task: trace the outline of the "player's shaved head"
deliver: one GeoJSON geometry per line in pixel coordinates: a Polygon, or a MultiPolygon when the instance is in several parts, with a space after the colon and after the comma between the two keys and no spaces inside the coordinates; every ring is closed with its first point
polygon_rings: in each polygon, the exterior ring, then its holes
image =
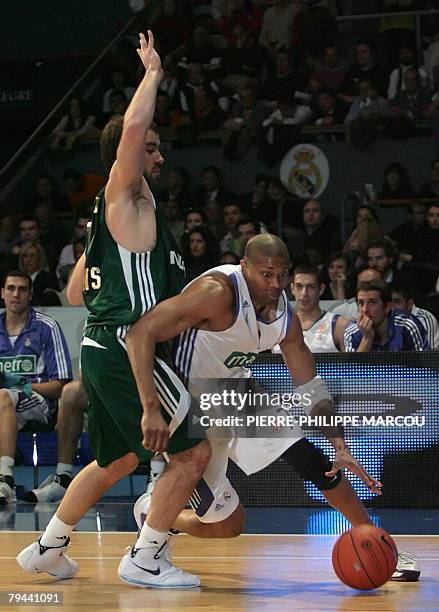
{"type": "Polygon", "coordinates": [[[256,263],[263,258],[273,259],[278,258],[284,260],[286,264],[290,264],[290,259],[288,250],[284,242],[277,236],[270,234],[260,234],[253,237],[247,243],[244,256],[248,263],[256,263]]]}

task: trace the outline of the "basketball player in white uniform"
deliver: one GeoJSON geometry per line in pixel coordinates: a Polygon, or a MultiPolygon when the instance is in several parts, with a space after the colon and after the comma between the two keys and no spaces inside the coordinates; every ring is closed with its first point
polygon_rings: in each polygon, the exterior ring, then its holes
{"type": "MultiPolygon", "coordinates": [[[[246,366],[253,362],[257,354],[279,344],[297,393],[311,396],[310,414],[333,414],[333,405],[325,384],[316,374],[312,354],[304,343],[299,320],[292,312],[284,291],[290,279],[290,260],[285,244],[275,236],[267,234],[253,237],[247,245],[244,258],[238,266],[220,266],[205,273],[189,285],[180,295],[163,302],[135,323],[128,334],[126,343],[143,406],[159,401],[152,374],[155,344],[180,335],[175,361],[177,369],[192,391],[198,379],[247,378],[252,375],[246,366]]],[[[340,430],[325,433],[335,450],[335,458],[332,463],[295,428],[290,438],[211,438],[212,457],[191,499],[195,511],[183,510],[174,524],[174,529],[200,537],[231,537],[242,533],[245,516],[237,494],[226,475],[229,457],[248,475],[262,469],[281,456],[305,479],[311,480],[322,492],[330,504],[341,512],[353,525],[372,522],[349,482],[339,470],[344,467],[355,473],[374,492],[380,494],[381,484],[367,473],[361,464],[351,455],[340,430]]],[[[143,444],[161,450],[160,434],[147,430],[143,444]]],[[[136,502],[135,515],[139,524],[147,511],[147,493],[136,502]]]]}

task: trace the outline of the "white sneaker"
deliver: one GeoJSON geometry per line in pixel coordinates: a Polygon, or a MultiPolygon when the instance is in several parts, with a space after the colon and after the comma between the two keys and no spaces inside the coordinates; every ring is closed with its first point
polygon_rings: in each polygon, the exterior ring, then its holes
{"type": "Polygon", "coordinates": [[[46,502],[47,503],[60,501],[63,497],[72,479],[68,474],[51,474],[44,480],[38,488],[24,492],[21,498],[24,501],[30,503],[46,502]]]}
{"type": "MultiPolygon", "coordinates": [[[[151,499],[151,492],[148,491],[149,485],[147,491],[136,501],[133,509],[134,517],[138,527],[138,538],[148,512],[151,499]]],[[[172,529],[168,531],[168,537],[162,551],[163,557],[170,563],[172,563],[172,551],[173,539],[179,532],[172,529]]]]}
{"type": "Polygon", "coordinates": [[[10,502],[16,502],[16,496],[14,479],[10,476],[6,476],[0,475],[0,505],[5,505],[10,502]]]}
{"type": "Polygon", "coordinates": [[[163,555],[163,549],[140,548],[140,549],[133,548],[127,550],[120,563],[118,573],[120,579],[128,583],[144,587],[170,589],[183,589],[194,588],[200,586],[200,578],[181,569],[168,562],[163,555]]]}
{"type": "Polygon", "coordinates": [[[395,570],[390,579],[392,581],[411,582],[419,581],[420,572],[421,574],[419,564],[416,558],[410,553],[400,551],[398,554],[398,562],[395,570]]]}
{"type": "Polygon", "coordinates": [[[67,579],[75,576],[79,568],[77,562],[72,559],[67,555],[66,550],[69,544],[70,538],[60,547],[50,547],[40,544],[41,536],[37,541],[28,546],[20,552],[16,558],[19,565],[26,571],[32,573],[40,573],[45,572],[59,579],[67,579]]]}

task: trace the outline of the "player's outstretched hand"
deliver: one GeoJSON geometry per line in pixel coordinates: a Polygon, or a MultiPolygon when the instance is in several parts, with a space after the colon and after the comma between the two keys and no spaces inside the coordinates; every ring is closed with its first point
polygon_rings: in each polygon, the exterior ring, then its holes
{"type": "Polygon", "coordinates": [[[148,42],[146,39],[144,34],[140,32],[139,36],[140,48],[137,49],[137,52],[141,59],[144,66],[147,71],[151,71],[158,72],[162,75],[161,61],[160,57],[154,47],[154,37],[151,31],[149,30],[147,31],[148,37],[148,42]]]}
{"type": "Polygon", "coordinates": [[[331,471],[324,474],[328,477],[334,477],[339,469],[346,468],[361,479],[368,489],[373,493],[380,495],[382,494],[381,488],[383,484],[371,476],[362,465],[351,453],[349,449],[346,447],[337,451],[335,457],[331,471]]]}
{"type": "Polygon", "coordinates": [[[142,446],[146,449],[155,452],[160,452],[165,451],[168,445],[170,434],[169,428],[159,410],[144,412],[141,422],[142,434],[143,432],[142,446]]]}

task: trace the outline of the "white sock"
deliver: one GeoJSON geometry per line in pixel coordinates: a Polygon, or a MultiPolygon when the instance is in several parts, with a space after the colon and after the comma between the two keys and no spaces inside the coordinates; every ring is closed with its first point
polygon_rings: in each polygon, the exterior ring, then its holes
{"type": "Polygon", "coordinates": [[[138,539],[135,545],[135,548],[151,548],[156,549],[161,547],[165,542],[168,536],[168,531],[158,531],[148,526],[146,522],[145,522],[142,528],[138,539]]]}
{"type": "Polygon", "coordinates": [[[165,468],[165,462],[163,458],[153,458],[150,462],[150,478],[156,479],[161,475],[165,468]]]}
{"type": "Polygon", "coordinates": [[[59,462],[57,464],[56,470],[56,474],[60,475],[61,474],[66,474],[70,476],[74,475],[73,474],[73,466],[74,465],[65,463],[59,462]]]}
{"type": "Polygon", "coordinates": [[[1,456],[0,459],[0,474],[4,476],[13,476],[13,472],[12,469],[14,465],[14,458],[9,456],[1,456]]]}
{"type": "Polygon", "coordinates": [[[71,533],[75,525],[68,525],[59,519],[56,514],[55,514],[49,522],[44,533],[41,538],[41,543],[43,546],[60,547],[67,540],[71,533]]]}

